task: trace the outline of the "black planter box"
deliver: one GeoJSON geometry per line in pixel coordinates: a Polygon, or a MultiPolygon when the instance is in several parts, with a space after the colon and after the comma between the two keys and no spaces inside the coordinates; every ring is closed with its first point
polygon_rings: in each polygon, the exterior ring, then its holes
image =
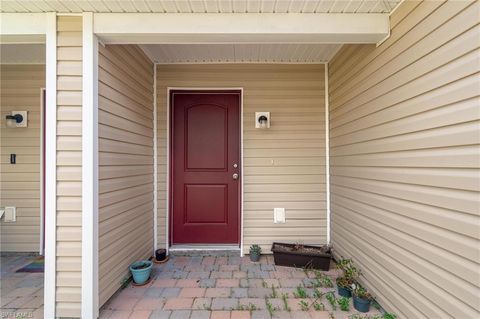
{"type": "Polygon", "coordinates": [[[271,251],[273,252],[275,265],[295,267],[302,268],[307,268],[318,269],[328,271],[330,267],[330,263],[332,256],[330,252],[324,252],[322,248],[320,247],[304,245],[303,247],[312,250],[307,252],[297,251],[288,251],[284,249],[279,248],[279,246],[294,248],[295,244],[273,243],[271,251]]]}

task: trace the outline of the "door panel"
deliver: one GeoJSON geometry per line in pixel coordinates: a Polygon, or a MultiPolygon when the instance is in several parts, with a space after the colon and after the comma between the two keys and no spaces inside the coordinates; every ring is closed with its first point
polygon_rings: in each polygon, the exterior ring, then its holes
{"type": "Polygon", "coordinates": [[[228,114],[228,109],[218,105],[198,104],[187,108],[185,116],[186,128],[185,136],[187,137],[185,150],[186,156],[187,169],[211,169],[224,170],[227,168],[228,146],[227,138],[228,134],[227,130],[228,126],[227,120],[228,114]]]}
{"type": "Polygon", "coordinates": [[[239,243],[239,202],[240,179],[233,179],[234,174],[240,175],[240,123],[240,91],[171,91],[170,96],[171,106],[172,136],[171,143],[172,155],[171,160],[172,192],[171,196],[172,228],[172,244],[226,244],[239,243]]]}
{"type": "Polygon", "coordinates": [[[213,223],[226,224],[228,221],[228,185],[185,185],[185,200],[186,198],[185,219],[184,224],[193,225],[197,223],[213,223]]]}

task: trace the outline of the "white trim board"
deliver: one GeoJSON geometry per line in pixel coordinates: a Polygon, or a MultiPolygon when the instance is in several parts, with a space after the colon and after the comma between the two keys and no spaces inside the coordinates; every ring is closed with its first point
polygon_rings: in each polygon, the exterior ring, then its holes
{"type": "Polygon", "coordinates": [[[45,162],[43,157],[46,156],[44,138],[46,127],[44,119],[46,120],[45,114],[46,102],[46,89],[41,87],[40,92],[40,235],[39,254],[44,256],[44,238],[45,230],[44,209],[45,205],[44,201],[46,201],[44,182],[45,176],[44,166],[45,162]]]}
{"type": "Polygon", "coordinates": [[[241,171],[240,170],[241,186],[241,208],[240,215],[241,213],[240,226],[240,256],[243,257],[244,255],[243,251],[244,243],[244,186],[245,182],[244,177],[244,89],[240,88],[241,95],[240,112],[240,161],[241,161],[240,165],[241,171]]]}
{"type": "Polygon", "coordinates": [[[327,222],[327,244],[331,244],[331,220],[330,197],[330,154],[329,131],[329,71],[328,64],[324,64],[325,88],[325,156],[326,160],[325,164],[326,174],[326,200],[327,222]]]}
{"type": "Polygon", "coordinates": [[[99,312],[98,269],[99,265],[98,258],[98,205],[98,41],[93,32],[93,13],[83,13],[83,41],[82,56],[83,60],[82,113],[82,277],[82,285],[81,308],[82,318],[98,318],[99,312]]]}
{"type": "Polygon", "coordinates": [[[153,63],[153,77],[154,75],[153,84],[153,166],[154,164],[153,170],[154,174],[153,179],[153,201],[154,199],[153,207],[154,211],[153,213],[154,223],[153,227],[154,235],[154,254],[158,247],[158,153],[157,146],[158,148],[157,135],[157,79],[157,67],[156,63],[153,63]]]}
{"type": "Polygon", "coordinates": [[[44,282],[44,318],[55,318],[56,290],[56,190],[56,147],[57,107],[56,102],[57,94],[56,90],[57,86],[57,77],[56,73],[57,58],[56,54],[57,50],[56,13],[46,13],[46,115],[46,139],[45,158],[46,162],[45,173],[45,259],[44,282]]]}
{"type": "Polygon", "coordinates": [[[333,13],[323,14],[259,13],[164,13],[94,13],[94,32],[106,43],[126,44],[173,43],[270,43],[376,43],[389,34],[389,14],[339,14],[333,13]]]}
{"type": "MultiPolygon", "coordinates": [[[[170,220],[169,216],[170,212],[170,197],[169,199],[170,190],[170,132],[170,88],[167,88],[167,92],[166,117],[166,142],[167,140],[166,147],[166,184],[165,217],[165,244],[166,254],[169,255],[169,249],[170,239],[169,241],[170,233],[170,220]]],[[[154,67],[157,68],[157,65],[154,67]]]]}
{"type": "Polygon", "coordinates": [[[167,134],[167,150],[166,154],[167,158],[167,167],[166,182],[167,186],[166,191],[166,242],[167,255],[170,248],[169,236],[170,238],[170,221],[169,217],[170,213],[170,163],[170,137],[171,132],[170,127],[170,90],[196,90],[200,91],[219,90],[239,90],[241,95],[240,108],[240,170],[241,180],[240,205],[241,203],[240,212],[240,243],[239,245],[241,257],[243,257],[243,250],[244,236],[243,231],[244,209],[244,179],[243,173],[244,169],[243,146],[244,135],[243,128],[243,123],[244,91],[243,87],[167,87],[167,116],[166,120],[167,134]]]}

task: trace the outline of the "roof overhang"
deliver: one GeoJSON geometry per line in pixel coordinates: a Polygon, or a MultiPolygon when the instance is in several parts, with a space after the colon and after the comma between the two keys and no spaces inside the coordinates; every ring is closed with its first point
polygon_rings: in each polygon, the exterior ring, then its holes
{"type": "Polygon", "coordinates": [[[256,13],[223,13],[219,14],[179,13],[94,13],[94,31],[104,43],[152,43],[187,43],[191,44],[220,43],[377,43],[389,35],[389,14],[328,14],[256,13]]]}
{"type": "Polygon", "coordinates": [[[44,43],[45,39],[47,15],[44,13],[2,13],[0,21],[0,43],[44,43]]]}

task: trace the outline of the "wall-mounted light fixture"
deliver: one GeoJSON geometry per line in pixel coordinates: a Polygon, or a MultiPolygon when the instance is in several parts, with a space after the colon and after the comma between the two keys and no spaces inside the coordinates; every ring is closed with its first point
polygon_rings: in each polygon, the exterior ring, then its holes
{"type": "Polygon", "coordinates": [[[256,112],[255,115],[255,128],[266,129],[266,128],[270,128],[270,112],[256,112]]]}
{"type": "Polygon", "coordinates": [[[27,111],[12,111],[10,115],[6,115],[6,126],[10,128],[25,127],[27,127],[27,111]]]}

